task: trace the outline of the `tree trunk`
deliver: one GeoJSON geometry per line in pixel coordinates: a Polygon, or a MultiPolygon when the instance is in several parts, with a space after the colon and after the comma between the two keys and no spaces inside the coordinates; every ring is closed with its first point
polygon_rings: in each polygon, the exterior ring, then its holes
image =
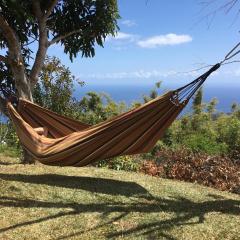
{"type": "Polygon", "coordinates": [[[19,65],[15,67],[14,65],[12,68],[14,73],[15,79],[15,83],[17,91],[17,95],[21,98],[26,99],[30,101],[33,101],[31,88],[30,83],[30,82],[27,77],[24,70],[25,70],[23,66],[19,65]]]}
{"type": "MultiPolygon", "coordinates": [[[[16,86],[18,93],[19,97],[33,101],[32,94],[29,81],[27,79],[25,75],[24,76],[21,80],[15,81],[20,84],[17,84],[16,86]]],[[[29,154],[27,150],[26,151],[22,145],[23,150],[22,163],[27,164],[31,164],[35,163],[35,161],[33,157],[29,154]]]]}
{"type": "Polygon", "coordinates": [[[21,161],[23,164],[34,164],[35,162],[35,160],[24,147],[22,147],[23,151],[23,153],[21,161]]]}
{"type": "MultiPolygon", "coordinates": [[[[27,77],[25,73],[23,68],[19,67],[16,69],[14,69],[16,78],[15,77],[16,86],[18,97],[32,101],[33,101],[32,93],[30,85],[30,82],[27,77]]],[[[23,150],[22,163],[27,164],[31,164],[35,163],[35,161],[34,159],[22,145],[23,150]]]]}
{"type": "MultiPolygon", "coordinates": [[[[15,86],[17,90],[17,93],[18,97],[32,101],[33,101],[30,81],[29,80],[26,75],[23,56],[22,55],[22,50],[20,42],[16,33],[11,27],[1,14],[0,15],[0,30],[1,36],[3,36],[6,40],[8,49],[7,56],[3,58],[5,59],[10,66],[15,82],[15,86]]],[[[23,158],[25,163],[32,163],[33,161],[32,157],[24,150],[23,152],[24,152],[23,158]]],[[[40,18],[43,16],[41,10],[39,1],[32,1],[37,5],[38,17],[40,18]]],[[[0,110],[4,110],[5,101],[0,96],[0,110]]],[[[39,72],[37,71],[36,72],[35,76],[37,76],[39,72]]],[[[37,70],[41,69],[37,68],[37,70]]],[[[45,27],[46,25],[42,26],[45,27]]],[[[43,58],[42,61],[44,60],[43,58]]]]}

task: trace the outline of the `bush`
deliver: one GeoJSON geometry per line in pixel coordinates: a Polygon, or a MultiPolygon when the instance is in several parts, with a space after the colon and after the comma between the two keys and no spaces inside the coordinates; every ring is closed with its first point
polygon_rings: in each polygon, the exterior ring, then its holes
{"type": "Polygon", "coordinates": [[[219,136],[219,141],[226,143],[228,145],[229,149],[230,152],[235,151],[240,151],[240,119],[239,119],[234,115],[226,116],[228,115],[222,115],[218,120],[216,123],[216,131],[218,132],[219,136]]]}
{"type": "Polygon", "coordinates": [[[19,158],[20,156],[20,150],[15,147],[9,147],[8,145],[4,144],[0,144],[0,153],[5,156],[15,158],[19,158]]]}
{"type": "Polygon", "coordinates": [[[158,152],[157,157],[155,161],[145,161],[142,166],[141,171],[147,174],[173,179],[182,180],[192,182],[196,182],[207,186],[214,187],[221,190],[227,190],[236,193],[240,193],[240,178],[239,174],[240,170],[240,163],[232,160],[228,157],[224,156],[210,156],[206,154],[200,153],[193,153],[187,149],[175,150],[164,149],[164,150],[158,152]]]}
{"type": "Polygon", "coordinates": [[[99,161],[99,162],[95,164],[95,166],[100,167],[108,167],[106,168],[117,170],[132,171],[136,172],[139,171],[140,167],[140,162],[141,158],[137,156],[122,156],[118,157],[106,160],[99,161]]]}
{"type": "Polygon", "coordinates": [[[211,155],[221,154],[226,153],[228,148],[226,144],[224,143],[218,143],[215,139],[205,135],[196,133],[197,134],[192,134],[185,136],[185,138],[183,140],[183,145],[190,149],[191,150],[196,153],[199,152],[205,153],[211,155]]]}

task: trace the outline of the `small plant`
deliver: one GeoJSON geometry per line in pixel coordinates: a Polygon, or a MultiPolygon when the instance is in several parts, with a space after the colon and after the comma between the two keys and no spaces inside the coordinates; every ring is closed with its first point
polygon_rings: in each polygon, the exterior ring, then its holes
{"type": "Polygon", "coordinates": [[[136,156],[122,156],[111,159],[99,161],[100,162],[96,163],[96,166],[101,167],[105,167],[116,170],[132,171],[136,172],[139,171],[140,167],[140,158],[136,156]]]}
{"type": "Polygon", "coordinates": [[[21,154],[21,151],[15,147],[11,147],[6,144],[0,144],[0,153],[5,156],[15,158],[19,158],[21,154]]]}

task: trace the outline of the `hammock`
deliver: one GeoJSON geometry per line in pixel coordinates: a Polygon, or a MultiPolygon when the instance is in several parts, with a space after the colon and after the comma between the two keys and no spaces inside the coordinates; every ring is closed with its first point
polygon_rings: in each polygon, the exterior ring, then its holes
{"type": "Polygon", "coordinates": [[[167,129],[187,104],[189,100],[204,82],[211,73],[219,68],[221,64],[215,64],[212,68],[195,80],[185,86],[173,91],[168,92],[161,96],[133,110],[129,111],[114,118],[93,126],[88,125],[66,117],[62,116],[23,99],[19,99],[17,111],[9,101],[7,105],[10,116],[13,122],[20,140],[25,149],[37,160],[44,164],[50,165],[71,166],[84,166],[95,161],[115,157],[115,156],[145,153],[151,150],[167,129]],[[47,127],[49,131],[48,137],[39,134],[33,129],[39,127],[47,127]]]}

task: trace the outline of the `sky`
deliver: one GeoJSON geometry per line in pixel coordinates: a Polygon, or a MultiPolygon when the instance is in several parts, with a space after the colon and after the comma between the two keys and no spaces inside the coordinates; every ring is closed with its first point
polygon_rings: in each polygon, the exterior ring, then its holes
{"type": "MultiPolygon", "coordinates": [[[[118,0],[119,7],[119,11],[121,18],[118,22],[120,29],[118,33],[115,37],[108,37],[105,42],[104,48],[96,46],[96,54],[94,58],[82,58],[81,54],[71,63],[68,57],[64,54],[61,46],[53,46],[49,49],[48,54],[58,56],[77,78],[84,81],[88,85],[151,85],[158,81],[162,81],[167,85],[176,87],[191,80],[201,74],[205,70],[190,72],[189,71],[209,64],[213,64],[222,60],[227,52],[240,40],[240,19],[237,15],[239,5],[234,7],[229,13],[225,13],[229,8],[219,9],[228,0],[211,0],[212,4],[208,5],[201,4],[202,0],[118,0]]],[[[210,78],[208,84],[226,86],[230,83],[240,87],[240,63],[224,66],[210,78]]]]}

